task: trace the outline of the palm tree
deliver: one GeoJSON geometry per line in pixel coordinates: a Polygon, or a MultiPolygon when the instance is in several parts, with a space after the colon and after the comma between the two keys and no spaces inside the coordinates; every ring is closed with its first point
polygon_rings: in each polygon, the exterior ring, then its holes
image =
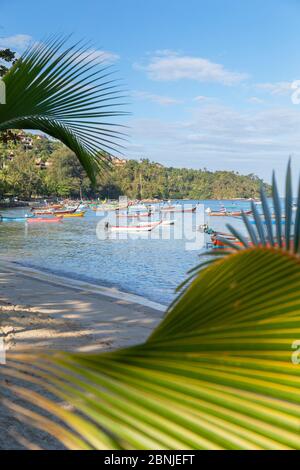
{"type": "Polygon", "coordinates": [[[296,340],[300,339],[300,293],[299,239],[300,203],[299,196],[293,235],[291,230],[292,212],[291,173],[289,165],[287,176],[285,211],[285,228],[282,234],[281,208],[275,177],[273,181],[273,201],[276,224],[274,233],[267,199],[262,192],[263,218],[253,207],[256,224],[253,228],[245,217],[245,221],[252,244],[246,238],[232,230],[245,243],[243,248],[226,251],[207,266],[196,269],[176,301],[170,307],[161,323],[144,344],[101,354],[81,354],[59,353],[45,355],[13,356],[14,362],[3,373],[43,387],[59,399],[71,403],[73,411],[27,388],[16,386],[15,391],[18,396],[40,408],[48,410],[55,419],[50,419],[28,407],[12,404],[8,405],[33,424],[56,436],[69,448],[94,449],[300,449],[299,427],[300,409],[300,370],[296,340]]]}
{"type": "Polygon", "coordinates": [[[124,114],[120,109],[122,96],[117,82],[113,77],[111,67],[99,62],[94,53],[87,44],[80,42],[68,46],[68,38],[55,37],[49,39],[44,43],[38,43],[30,47],[14,64],[3,77],[6,91],[6,104],[0,104],[0,132],[12,129],[28,129],[41,131],[61,141],[76,154],[87,174],[94,183],[98,171],[109,163],[109,158],[107,152],[116,152],[120,151],[123,134],[118,128],[115,118],[124,114]]]}

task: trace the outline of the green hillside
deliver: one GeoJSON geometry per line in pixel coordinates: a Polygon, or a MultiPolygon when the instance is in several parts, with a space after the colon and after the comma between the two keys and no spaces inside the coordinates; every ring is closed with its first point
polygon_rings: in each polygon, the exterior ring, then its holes
{"type": "Polygon", "coordinates": [[[0,197],[11,195],[26,199],[33,196],[88,197],[116,198],[123,194],[134,199],[144,198],[177,199],[202,199],[255,198],[259,196],[259,188],[262,182],[255,174],[241,175],[232,171],[220,171],[212,172],[205,169],[191,169],[166,167],[146,159],[138,161],[111,158],[111,171],[104,172],[97,177],[97,185],[93,188],[74,155],[64,146],[58,142],[50,140],[45,136],[35,135],[16,131],[16,133],[8,136],[3,136],[0,146],[0,197]]]}

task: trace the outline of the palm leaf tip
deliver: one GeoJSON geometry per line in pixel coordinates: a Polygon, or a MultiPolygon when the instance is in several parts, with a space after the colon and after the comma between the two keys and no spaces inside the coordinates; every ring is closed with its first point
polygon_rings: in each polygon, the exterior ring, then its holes
{"type": "Polygon", "coordinates": [[[89,56],[86,46],[80,43],[68,45],[68,38],[60,37],[48,39],[44,44],[38,43],[30,47],[15,64],[4,77],[6,88],[6,100],[7,104],[0,107],[0,130],[15,129],[36,129],[62,141],[66,145],[76,154],[89,177],[94,181],[96,174],[105,162],[106,153],[120,153],[125,135],[116,119],[128,113],[122,111],[124,97],[117,83],[110,66],[99,63],[98,57],[89,56]]]}
{"type": "MultiPolygon", "coordinates": [[[[262,213],[259,212],[254,202],[251,202],[251,207],[254,225],[252,226],[246,214],[242,210],[242,218],[252,246],[270,246],[283,249],[289,252],[298,253],[300,244],[300,179],[298,190],[295,219],[293,217],[293,204],[292,179],[291,160],[289,160],[286,175],[284,204],[282,202],[279,193],[276,179],[274,171],[272,177],[272,187],[271,202],[267,197],[264,187],[261,187],[260,192],[262,207],[262,213]],[[284,215],[281,207],[284,206],[284,215]],[[275,221],[275,230],[272,228],[275,221]]],[[[234,227],[228,226],[230,233],[241,241],[243,246],[247,249],[247,241],[234,227]]]]}
{"type": "Polygon", "coordinates": [[[76,413],[64,409],[40,395],[19,389],[15,391],[24,399],[38,407],[47,409],[64,423],[60,431],[36,413],[34,417],[35,424],[54,434],[58,434],[67,447],[83,446],[95,449],[300,449],[299,428],[300,405],[299,392],[299,367],[291,363],[292,345],[300,329],[299,295],[300,287],[300,271],[297,259],[273,248],[258,247],[241,250],[218,261],[201,272],[171,309],[146,343],[138,346],[102,354],[58,354],[36,359],[32,357],[15,359],[15,366],[24,379],[42,384],[61,400],[66,400],[74,407],[76,413]]]}

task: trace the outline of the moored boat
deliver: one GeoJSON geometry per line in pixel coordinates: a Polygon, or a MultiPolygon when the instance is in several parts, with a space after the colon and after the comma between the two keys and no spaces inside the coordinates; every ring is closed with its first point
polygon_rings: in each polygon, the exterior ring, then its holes
{"type": "Polygon", "coordinates": [[[147,217],[151,217],[152,214],[150,210],[149,212],[144,213],[140,213],[134,214],[135,213],[117,214],[118,219],[119,218],[134,218],[147,217]]]}
{"type": "Polygon", "coordinates": [[[53,212],[53,210],[49,209],[40,209],[42,210],[37,209],[32,211],[34,215],[51,215],[53,212]]]}
{"type": "Polygon", "coordinates": [[[52,212],[51,213],[56,216],[68,214],[74,214],[76,212],[77,208],[73,208],[75,209],[68,209],[56,210],[52,212]]]}
{"type": "Polygon", "coordinates": [[[179,207],[173,206],[171,206],[167,208],[161,208],[160,211],[163,212],[180,213],[193,213],[195,212],[197,208],[196,206],[191,208],[186,208],[183,206],[179,207]]]}
{"type": "Polygon", "coordinates": [[[192,208],[187,208],[186,210],[183,206],[182,210],[175,210],[174,212],[192,213],[194,213],[196,210],[197,209],[196,206],[192,208]]]}
{"type": "Polygon", "coordinates": [[[97,213],[97,211],[102,212],[106,212],[115,211],[124,210],[128,208],[128,205],[121,205],[121,206],[113,204],[102,204],[90,208],[97,213]]]}
{"type": "Polygon", "coordinates": [[[79,218],[84,217],[85,213],[86,212],[82,211],[80,212],[71,213],[59,214],[53,214],[56,216],[54,217],[71,218],[79,218]]]}
{"type": "Polygon", "coordinates": [[[140,232],[151,231],[161,224],[161,221],[157,221],[157,222],[141,224],[137,225],[130,225],[122,226],[120,225],[116,226],[106,225],[107,229],[113,232],[140,232]]]}
{"type": "Polygon", "coordinates": [[[213,229],[206,224],[199,226],[199,231],[206,234],[210,236],[211,244],[214,248],[229,248],[229,247],[226,243],[226,241],[228,241],[236,246],[243,246],[243,245],[240,240],[235,237],[235,236],[229,233],[220,232],[213,229]]]}
{"type": "MultiPolygon", "coordinates": [[[[243,211],[237,211],[233,212],[228,212],[227,215],[230,216],[238,217],[242,216],[242,212],[243,211]]],[[[244,211],[243,213],[246,215],[251,215],[252,213],[252,211],[250,210],[248,211],[244,211]]]]}
{"type": "MultiPolygon", "coordinates": [[[[209,211],[211,212],[207,212],[208,216],[215,216],[213,217],[220,216],[238,217],[242,216],[242,211],[231,211],[233,212],[227,211],[209,211]]],[[[250,210],[248,211],[244,211],[244,214],[247,215],[251,215],[252,213],[252,211],[250,210]]]]}
{"type": "Polygon", "coordinates": [[[32,215],[28,215],[24,216],[14,217],[0,216],[0,222],[23,222],[29,219],[30,218],[34,218],[34,216],[32,215]]]}
{"type": "Polygon", "coordinates": [[[175,210],[175,206],[169,206],[165,207],[160,207],[160,211],[162,212],[166,212],[173,211],[175,210]]]}
{"type": "Polygon", "coordinates": [[[31,224],[31,223],[35,224],[36,223],[57,223],[62,222],[62,217],[46,218],[36,217],[32,217],[34,218],[29,218],[28,217],[27,222],[31,224]]]}
{"type": "Polygon", "coordinates": [[[163,220],[162,222],[161,220],[161,225],[164,226],[168,226],[175,225],[175,221],[177,220],[163,220]]]}

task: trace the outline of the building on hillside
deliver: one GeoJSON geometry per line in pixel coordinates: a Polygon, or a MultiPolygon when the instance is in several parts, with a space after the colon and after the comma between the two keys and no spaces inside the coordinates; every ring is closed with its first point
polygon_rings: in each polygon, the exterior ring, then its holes
{"type": "Polygon", "coordinates": [[[33,139],[30,137],[26,135],[24,131],[20,131],[17,135],[17,140],[23,144],[26,149],[32,149],[33,147],[33,139]]]}
{"type": "Polygon", "coordinates": [[[113,165],[116,166],[124,166],[127,162],[127,160],[125,159],[117,158],[119,157],[110,156],[110,160],[113,165]]]}

